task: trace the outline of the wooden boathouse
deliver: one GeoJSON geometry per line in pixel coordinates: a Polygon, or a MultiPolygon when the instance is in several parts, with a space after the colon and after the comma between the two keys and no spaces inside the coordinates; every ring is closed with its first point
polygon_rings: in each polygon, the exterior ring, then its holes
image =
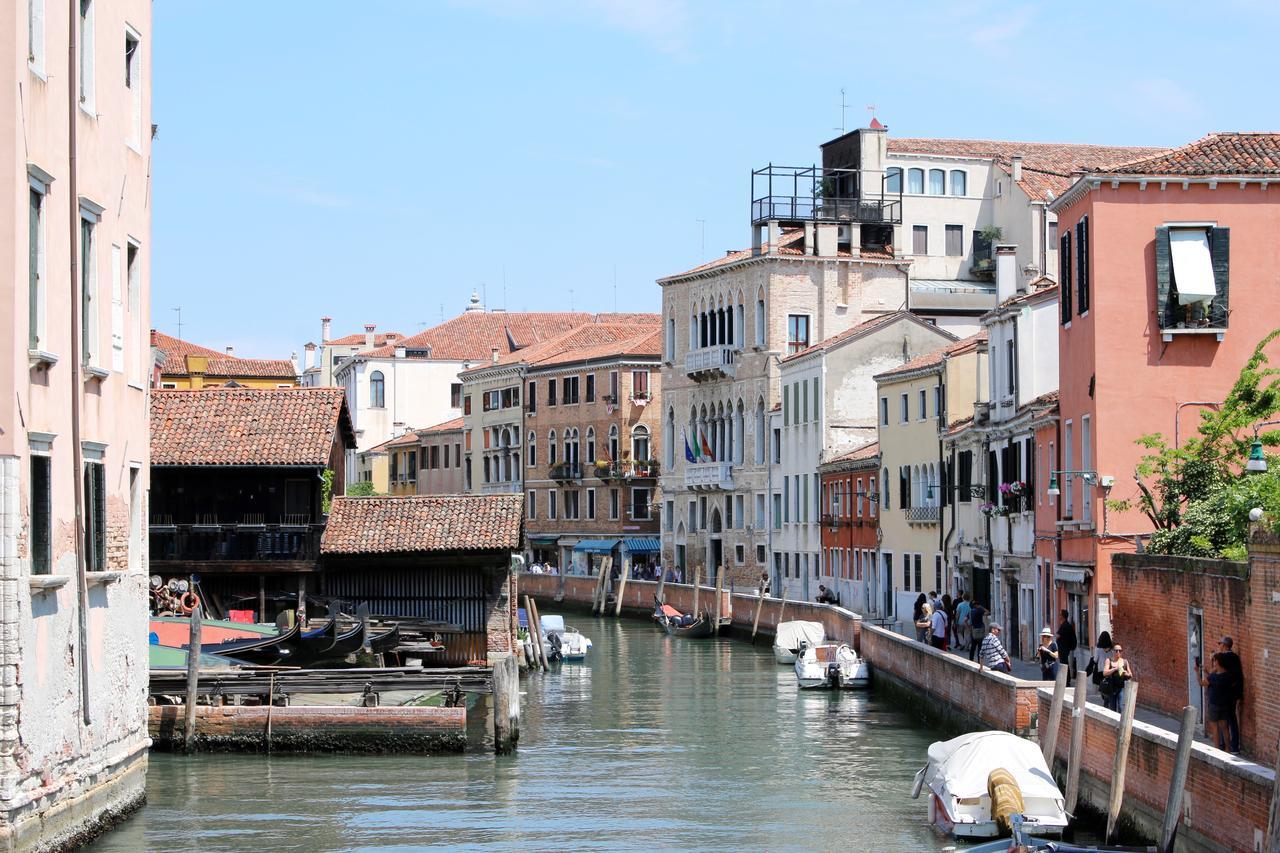
{"type": "Polygon", "coordinates": [[[438,664],[451,666],[494,662],[513,653],[516,621],[515,577],[511,567],[512,553],[520,549],[524,511],[522,494],[475,496],[344,497],[335,499],[321,543],[321,562],[326,594],[354,607],[366,605],[373,616],[437,622],[446,650],[438,664]]]}

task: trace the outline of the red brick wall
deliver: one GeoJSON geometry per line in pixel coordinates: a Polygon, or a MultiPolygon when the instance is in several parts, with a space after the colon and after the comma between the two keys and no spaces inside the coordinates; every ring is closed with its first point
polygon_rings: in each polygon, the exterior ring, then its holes
{"type": "Polygon", "coordinates": [[[1138,554],[1113,557],[1113,638],[1122,643],[1142,686],[1138,702],[1178,719],[1191,698],[1188,676],[1188,620],[1192,607],[1202,611],[1204,635],[1203,659],[1208,659],[1223,636],[1233,636],[1245,667],[1246,687],[1244,720],[1241,731],[1242,749],[1248,754],[1273,759],[1256,739],[1256,718],[1258,710],[1273,716],[1280,711],[1280,706],[1260,704],[1257,690],[1271,681],[1256,672],[1261,649],[1259,629],[1250,625],[1251,611],[1250,573],[1244,564],[1215,560],[1138,554]]]}
{"type": "Polygon", "coordinates": [[[1246,684],[1244,716],[1248,724],[1241,736],[1248,734],[1259,760],[1270,766],[1276,761],[1277,745],[1280,740],[1280,685],[1275,676],[1277,663],[1280,659],[1280,601],[1276,597],[1280,587],[1280,543],[1273,541],[1261,542],[1256,539],[1251,547],[1250,582],[1250,609],[1246,630],[1233,634],[1245,668],[1246,684]]]}
{"type": "MultiPolygon", "coordinates": [[[[1258,765],[1237,760],[1197,743],[1193,749],[1185,791],[1183,824],[1179,831],[1179,849],[1254,851],[1255,830],[1266,831],[1274,772],[1258,765]]],[[[1176,734],[1135,722],[1129,749],[1122,814],[1137,811],[1149,823],[1163,818],[1176,751],[1176,734]]],[[[1104,813],[1113,768],[1119,716],[1090,703],[1086,708],[1081,795],[1104,813]]],[[[1056,748],[1056,757],[1064,769],[1069,755],[1073,721],[1070,707],[1064,708],[1056,748]]],[[[1048,722],[1053,691],[1045,689],[1038,693],[1039,719],[1048,722]]],[[[1141,692],[1147,690],[1150,680],[1139,682],[1141,692]]]]}

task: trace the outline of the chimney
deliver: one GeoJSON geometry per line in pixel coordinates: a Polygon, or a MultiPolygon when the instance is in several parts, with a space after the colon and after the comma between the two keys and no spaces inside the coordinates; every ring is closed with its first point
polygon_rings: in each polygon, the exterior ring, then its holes
{"type": "Polygon", "coordinates": [[[398,438],[406,432],[406,428],[404,422],[397,421],[393,423],[393,438],[398,438]]]}
{"type": "Polygon", "coordinates": [[[330,339],[331,325],[331,318],[326,316],[321,318],[321,344],[323,345],[328,343],[330,339]]]}
{"type": "Polygon", "coordinates": [[[404,359],[406,356],[406,347],[402,346],[394,346],[394,357],[397,359],[404,359]]]}
{"type": "Polygon", "coordinates": [[[158,346],[157,337],[157,331],[151,328],[150,333],[150,346],[154,347],[158,346]]]}
{"type": "Polygon", "coordinates": [[[1016,245],[1008,244],[999,244],[994,247],[995,257],[995,269],[997,293],[997,302],[1001,303],[1017,294],[1019,289],[1018,285],[1020,277],[1016,267],[1016,245]]]}
{"type": "Polygon", "coordinates": [[[229,345],[225,347],[225,354],[230,357],[235,357],[234,347],[229,345]]]}
{"type": "Polygon", "coordinates": [[[304,372],[314,365],[319,367],[315,354],[317,348],[314,343],[308,342],[304,347],[304,359],[302,365],[302,371],[304,372]]]}
{"type": "Polygon", "coordinates": [[[1015,155],[1011,157],[1011,170],[1012,180],[1016,182],[1022,180],[1022,175],[1023,157],[1020,155],[1015,155]]]}
{"type": "Polygon", "coordinates": [[[297,351],[292,351],[290,361],[295,367],[296,372],[300,374],[305,371],[305,365],[299,365],[297,351]]]}
{"type": "Polygon", "coordinates": [[[376,324],[364,324],[365,336],[365,349],[372,349],[374,346],[376,324]]]}
{"type": "Polygon", "coordinates": [[[492,362],[496,364],[499,360],[499,351],[496,346],[491,348],[491,356],[492,362]]]}

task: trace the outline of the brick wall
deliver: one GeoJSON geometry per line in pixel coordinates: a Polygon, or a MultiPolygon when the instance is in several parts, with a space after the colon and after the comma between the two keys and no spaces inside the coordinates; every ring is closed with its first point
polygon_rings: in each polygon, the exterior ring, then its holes
{"type": "MultiPolygon", "coordinates": [[[[1275,775],[1272,770],[1232,757],[1198,743],[1193,748],[1183,803],[1183,818],[1176,850],[1254,851],[1255,833],[1266,833],[1269,804],[1275,775]]],[[[1136,721],[1129,749],[1122,816],[1134,822],[1142,835],[1158,838],[1165,809],[1176,751],[1177,735],[1136,721]]],[[[1086,707],[1081,785],[1082,799],[1105,813],[1117,739],[1119,715],[1092,704],[1086,707]]],[[[1069,707],[1064,710],[1056,747],[1058,777],[1064,780],[1071,739],[1072,717],[1069,707]]],[[[1038,691],[1039,718],[1048,721],[1053,691],[1046,689],[1038,691]]],[[[1153,679],[1140,682],[1140,690],[1145,692],[1153,679]]]]}
{"type": "Polygon", "coordinates": [[[1241,735],[1247,734],[1258,758],[1269,765],[1277,759],[1277,744],[1280,739],[1280,686],[1275,677],[1275,664],[1271,654],[1280,655],[1280,600],[1276,597],[1280,587],[1280,542],[1274,537],[1256,537],[1251,545],[1250,586],[1250,608],[1246,630],[1237,644],[1245,668],[1246,688],[1244,716],[1248,725],[1241,735]]]}

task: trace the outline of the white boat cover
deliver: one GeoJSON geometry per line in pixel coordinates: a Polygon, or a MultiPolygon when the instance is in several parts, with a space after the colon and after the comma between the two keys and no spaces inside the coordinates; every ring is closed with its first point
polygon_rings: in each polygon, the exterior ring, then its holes
{"type": "Polygon", "coordinates": [[[540,615],[540,622],[543,633],[549,633],[554,632],[562,634],[565,632],[565,622],[562,615],[540,615]]]}
{"type": "Polygon", "coordinates": [[[813,647],[825,641],[825,630],[821,623],[809,621],[788,621],[778,624],[774,645],[784,649],[793,650],[798,649],[802,641],[813,647]]]}
{"type": "Polygon", "coordinates": [[[967,734],[947,741],[936,742],[929,747],[925,784],[937,794],[945,793],[960,798],[979,798],[988,794],[988,777],[994,769],[1003,768],[1013,774],[1021,789],[1024,799],[1041,798],[1051,801],[1062,801],[1063,796],[1052,778],[1038,746],[1011,733],[988,731],[967,734]]]}

